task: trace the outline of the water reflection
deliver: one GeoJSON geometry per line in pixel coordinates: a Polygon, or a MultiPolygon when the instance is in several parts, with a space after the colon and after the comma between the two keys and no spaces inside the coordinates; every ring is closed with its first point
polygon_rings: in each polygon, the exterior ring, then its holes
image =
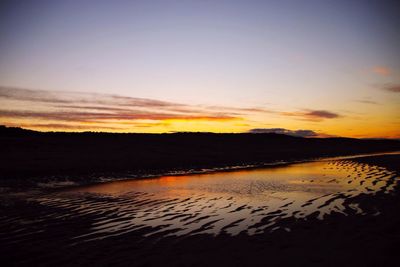
{"type": "Polygon", "coordinates": [[[345,213],[350,210],[355,213],[364,212],[354,203],[345,200],[363,193],[373,194],[381,190],[388,193],[393,190],[395,174],[383,168],[361,164],[348,160],[332,160],[327,161],[304,163],[265,169],[259,169],[184,176],[167,176],[156,178],[114,182],[77,188],[37,199],[41,204],[63,209],[66,214],[77,216],[95,215],[90,229],[85,234],[73,237],[76,242],[87,241],[136,231],[140,231],[145,236],[155,236],[182,235],[202,233],[215,234],[226,233],[232,235],[241,233],[254,234],[273,230],[279,227],[279,221],[289,217],[302,218],[317,212],[320,219],[333,211],[345,213]]]}

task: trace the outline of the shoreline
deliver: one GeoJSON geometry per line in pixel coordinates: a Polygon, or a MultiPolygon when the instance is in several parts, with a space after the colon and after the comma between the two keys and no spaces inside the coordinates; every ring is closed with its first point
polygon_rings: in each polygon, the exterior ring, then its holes
{"type": "Polygon", "coordinates": [[[17,181],[23,186],[31,182],[62,181],[73,181],[80,182],[98,180],[106,178],[120,178],[126,176],[130,178],[188,173],[198,173],[210,171],[222,171],[226,169],[256,168],[322,158],[394,151],[400,151],[400,140],[369,140],[345,138],[303,138],[274,134],[216,134],[194,133],[149,135],[145,134],[111,134],[89,133],[84,134],[74,133],[32,133],[22,130],[19,134],[5,132],[0,134],[0,162],[0,183],[12,180],[17,181]]]}
{"type": "Polygon", "coordinates": [[[206,174],[210,174],[228,172],[232,172],[244,170],[254,170],[268,168],[278,168],[288,166],[288,165],[322,161],[340,160],[351,159],[355,159],[378,156],[389,155],[400,155],[400,151],[392,151],[388,152],[382,152],[366,154],[359,154],[342,156],[338,156],[330,157],[331,156],[297,160],[277,162],[265,163],[251,165],[219,167],[202,170],[183,170],[178,172],[176,171],[171,171],[158,174],[153,174],[123,178],[109,178],[111,179],[93,181],[86,184],[79,184],[73,185],[78,187],[81,186],[109,183],[120,181],[138,180],[145,179],[156,179],[165,176],[186,176],[206,174]]]}
{"type": "Polygon", "coordinates": [[[0,187],[9,187],[11,190],[18,186],[21,190],[38,188],[52,190],[60,190],[69,188],[122,181],[142,179],[156,179],[165,176],[185,176],[205,174],[211,174],[221,172],[232,172],[244,170],[253,170],[267,168],[276,168],[283,167],[288,165],[305,163],[310,162],[360,158],[387,155],[396,155],[400,154],[400,150],[398,151],[391,151],[353,154],[330,156],[325,156],[300,159],[294,159],[291,161],[284,161],[266,162],[257,164],[229,165],[220,167],[200,168],[194,168],[162,171],[153,173],[149,172],[123,173],[117,173],[113,172],[109,173],[102,173],[87,175],[78,175],[68,174],[53,176],[44,176],[40,178],[32,177],[28,177],[32,180],[26,181],[26,178],[8,179],[0,179],[0,187]],[[25,182],[25,185],[20,184],[25,182]]]}

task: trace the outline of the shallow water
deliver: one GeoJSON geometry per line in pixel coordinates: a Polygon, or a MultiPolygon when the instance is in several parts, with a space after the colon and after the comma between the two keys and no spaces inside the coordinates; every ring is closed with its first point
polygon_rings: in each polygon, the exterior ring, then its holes
{"type": "MultiPolygon", "coordinates": [[[[295,164],[271,168],[234,171],[195,175],[167,176],[156,178],[113,182],[74,188],[54,193],[38,194],[28,197],[28,201],[35,203],[50,211],[34,220],[23,220],[21,225],[21,218],[6,218],[10,222],[15,222],[14,231],[24,233],[20,228],[28,229],[30,224],[38,225],[35,229],[42,231],[40,225],[63,227],[63,223],[84,217],[87,227],[77,232],[71,232],[70,239],[71,243],[77,243],[137,232],[144,237],[156,236],[163,237],[172,235],[177,236],[204,233],[216,235],[223,233],[231,235],[236,235],[243,232],[251,235],[268,231],[273,231],[282,227],[279,223],[284,218],[305,218],[313,213],[320,219],[334,211],[345,214],[349,212],[363,214],[357,203],[348,200],[363,193],[372,195],[380,191],[387,193],[392,191],[397,180],[396,174],[381,167],[357,163],[350,160],[330,160],[295,164]]],[[[283,226],[282,230],[291,231],[283,226]]]]}

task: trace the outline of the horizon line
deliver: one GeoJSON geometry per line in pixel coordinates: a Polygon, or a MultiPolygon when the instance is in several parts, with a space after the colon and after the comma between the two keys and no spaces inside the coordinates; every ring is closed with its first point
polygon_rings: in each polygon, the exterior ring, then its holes
{"type": "Polygon", "coordinates": [[[0,127],[0,128],[11,129],[15,129],[39,133],[55,133],[78,134],[90,133],[93,134],[123,134],[121,135],[130,134],[157,135],[180,134],[203,134],[226,135],[244,135],[242,134],[251,135],[276,135],[292,137],[298,138],[315,139],[323,139],[342,138],[346,139],[369,140],[393,140],[400,141],[400,138],[374,137],[361,138],[342,136],[298,136],[289,134],[272,132],[248,132],[250,131],[242,132],[223,132],[201,131],[181,131],[159,132],[150,133],[144,132],[124,132],[102,131],[70,131],[54,130],[48,131],[42,130],[38,130],[22,127],[2,125],[0,127]]]}

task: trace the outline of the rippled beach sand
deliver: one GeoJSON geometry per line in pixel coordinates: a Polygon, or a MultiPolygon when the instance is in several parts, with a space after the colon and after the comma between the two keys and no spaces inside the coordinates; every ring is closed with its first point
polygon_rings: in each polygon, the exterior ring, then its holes
{"type": "Polygon", "coordinates": [[[266,168],[193,175],[165,176],[156,178],[131,180],[54,190],[36,189],[26,193],[2,193],[2,214],[0,219],[2,251],[6,253],[8,262],[18,265],[30,264],[51,265],[91,265],[101,260],[101,264],[120,265],[225,265],[287,265],[354,264],[359,263],[384,265],[390,263],[390,258],[366,255],[361,259],[355,259],[370,249],[377,255],[390,251],[389,245],[399,243],[398,230],[393,230],[386,220],[398,221],[398,216],[389,211],[398,207],[398,170],[399,154],[355,159],[335,159],[266,168]],[[315,249],[305,254],[305,249],[315,249]]]}

